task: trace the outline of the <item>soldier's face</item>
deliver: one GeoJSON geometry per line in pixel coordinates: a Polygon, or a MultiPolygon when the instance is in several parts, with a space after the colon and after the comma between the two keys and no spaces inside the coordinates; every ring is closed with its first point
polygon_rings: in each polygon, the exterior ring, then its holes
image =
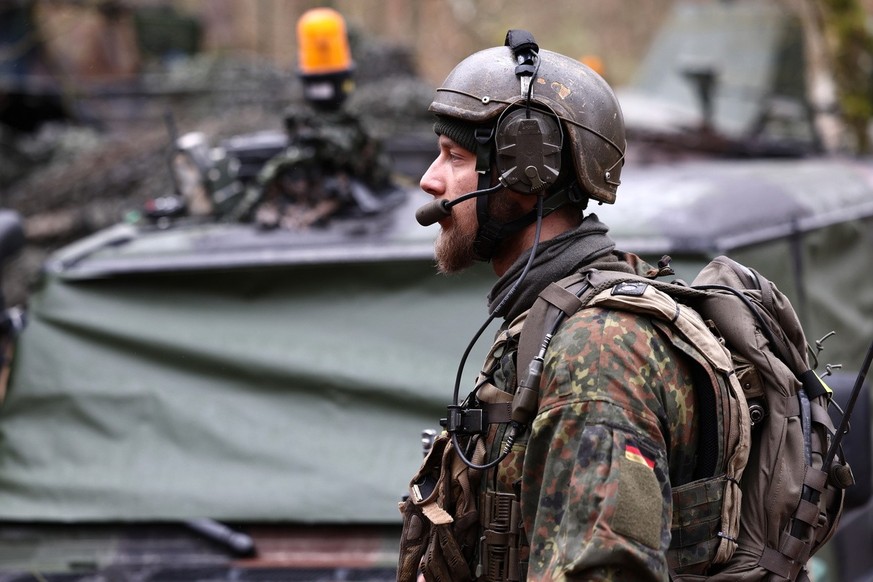
{"type": "MultiPolygon", "coordinates": [[[[422,190],[438,199],[453,200],[462,195],[475,191],[478,184],[478,175],[475,170],[475,155],[445,136],[439,136],[440,153],[422,177],[420,183],[422,190]]],[[[476,215],[476,203],[475,198],[460,203],[452,207],[451,214],[439,222],[441,229],[435,245],[435,252],[439,269],[443,273],[457,272],[474,264],[473,244],[478,226],[476,215]]]]}

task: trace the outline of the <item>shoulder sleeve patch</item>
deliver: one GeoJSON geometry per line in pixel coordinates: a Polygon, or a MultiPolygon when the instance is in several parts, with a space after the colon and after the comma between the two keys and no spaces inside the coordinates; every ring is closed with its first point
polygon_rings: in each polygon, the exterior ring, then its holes
{"type": "Polygon", "coordinates": [[[612,524],[614,532],[636,540],[653,549],[661,548],[662,523],[664,510],[661,486],[647,458],[632,449],[618,459],[619,480],[615,511],[612,524]]]}
{"type": "Polygon", "coordinates": [[[616,295],[627,296],[642,296],[649,285],[645,282],[633,281],[625,281],[627,282],[618,283],[612,288],[611,295],[616,296],[616,295]]]}

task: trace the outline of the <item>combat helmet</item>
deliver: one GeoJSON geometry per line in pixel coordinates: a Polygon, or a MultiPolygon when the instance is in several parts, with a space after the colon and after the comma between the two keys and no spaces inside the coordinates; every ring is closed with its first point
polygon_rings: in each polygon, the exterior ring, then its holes
{"type": "MultiPolygon", "coordinates": [[[[517,121],[509,113],[514,109],[532,108],[545,113],[545,119],[561,120],[557,137],[543,125],[546,153],[564,140],[568,141],[576,178],[589,197],[604,203],[614,204],[626,147],[624,124],[618,100],[607,82],[592,69],[578,60],[547,50],[541,50],[527,31],[509,30],[505,46],[489,48],[473,54],[462,61],[453,69],[437,92],[429,110],[440,118],[460,120],[477,126],[487,124],[494,126],[493,142],[499,150],[506,132],[517,133],[517,121]]],[[[531,140],[508,140],[516,149],[530,147],[531,140]]],[[[541,173],[550,173],[552,168],[548,167],[541,173]]],[[[524,151],[514,153],[523,157],[524,151]]]]}

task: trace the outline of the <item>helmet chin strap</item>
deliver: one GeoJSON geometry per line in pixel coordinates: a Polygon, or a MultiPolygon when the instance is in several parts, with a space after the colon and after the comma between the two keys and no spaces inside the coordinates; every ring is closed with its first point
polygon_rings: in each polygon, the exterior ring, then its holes
{"type": "MultiPolygon", "coordinates": [[[[491,194],[477,197],[476,206],[478,228],[473,245],[474,256],[477,261],[488,262],[493,258],[500,241],[507,235],[503,233],[504,225],[494,220],[487,211],[489,201],[491,194]]],[[[477,143],[476,158],[476,171],[479,175],[478,180],[477,190],[481,191],[491,187],[493,162],[496,154],[492,140],[494,136],[494,128],[476,128],[475,138],[477,143]]]]}
{"type": "MultiPolygon", "coordinates": [[[[507,223],[500,222],[494,219],[488,211],[488,206],[491,195],[477,197],[476,205],[478,228],[473,245],[474,255],[477,261],[488,262],[494,257],[501,241],[520,230],[529,223],[522,223],[520,218],[507,223]]],[[[478,188],[482,189],[483,185],[487,188],[491,182],[491,172],[480,173],[478,188]]],[[[498,195],[506,195],[502,193],[498,195]]]]}
{"type": "MultiPolygon", "coordinates": [[[[506,222],[499,222],[488,213],[488,201],[492,195],[506,195],[502,193],[492,194],[477,197],[477,219],[479,225],[473,247],[475,259],[487,263],[494,257],[502,241],[536,222],[539,213],[536,208],[516,219],[506,222]]],[[[544,199],[542,215],[544,217],[568,203],[577,202],[581,199],[581,193],[577,191],[578,187],[573,183],[550,194],[544,199]]],[[[490,186],[490,173],[480,174],[478,188],[482,191],[490,186]]]]}

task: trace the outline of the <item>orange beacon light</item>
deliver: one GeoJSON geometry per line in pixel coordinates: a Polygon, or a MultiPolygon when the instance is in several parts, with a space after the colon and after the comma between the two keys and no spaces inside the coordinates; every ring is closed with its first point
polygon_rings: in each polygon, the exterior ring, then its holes
{"type": "Polygon", "coordinates": [[[353,88],[351,74],[354,67],[351,56],[345,21],[340,13],[330,8],[317,8],[306,11],[298,20],[297,26],[298,44],[298,73],[303,82],[305,98],[315,105],[328,108],[337,108],[345,99],[353,88]]]}

